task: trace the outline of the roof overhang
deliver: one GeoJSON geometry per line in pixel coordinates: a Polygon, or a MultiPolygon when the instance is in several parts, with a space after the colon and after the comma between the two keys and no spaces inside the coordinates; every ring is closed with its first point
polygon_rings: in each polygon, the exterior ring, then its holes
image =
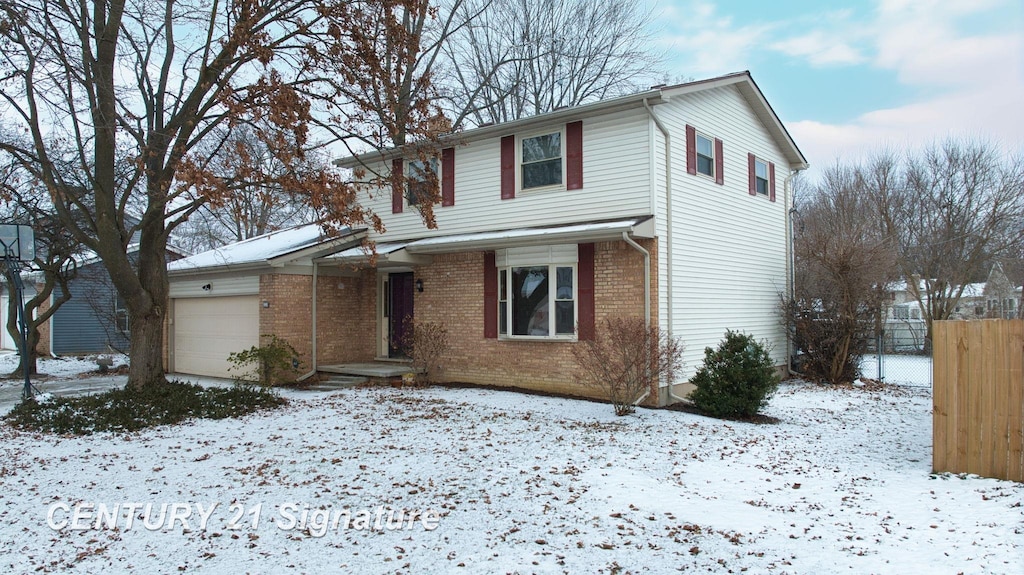
{"type": "MultiPolygon", "coordinates": [[[[444,136],[440,140],[440,145],[460,145],[492,137],[506,135],[544,125],[584,118],[649,105],[667,103],[671,98],[722,87],[736,86],[751,108],[782,149],[792,169],[803,170],[809,167],[807,160],[770,105],[748,70],[713,78],[669,86],[653,88],[646,91],[574,107],[564,108],[547,113],[498,124],[484,126],[444,136]]],[[[334,160],[336,166],[353,169],[407,155],[416,145],[411,143],[409,146],[387,149],[334,160]]]]}
{"type": "MultiPolygon", "coordinates": [[[[437,254],[493,250],[502,248],[620,240],[624,235],[634,238],[655,238],[654,218],[650,216],[610,221],[582,223],[553,227],[517,229],[433,237],[405,242],[379,243],[374,248],[376,267],[423,265],[431,263],[433,255],[437,254]]],[[[327,264],[364,266],[370,263],[372,255],[360,245],[316,260],[319,264],[327,264]]]]}

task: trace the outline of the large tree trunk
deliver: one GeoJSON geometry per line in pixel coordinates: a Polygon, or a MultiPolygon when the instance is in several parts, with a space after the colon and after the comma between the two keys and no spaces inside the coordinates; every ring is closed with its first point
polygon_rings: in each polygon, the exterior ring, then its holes
{"type": "Polygon", "coordinates": [[[166,382],[163,361],[164,325],[164,305],[156,306],[147,313],[131,317],[131,335],[129,352],[130,362],[128,383],[127,388],[139,389],[151,385],[157,385],[166,382]]]}

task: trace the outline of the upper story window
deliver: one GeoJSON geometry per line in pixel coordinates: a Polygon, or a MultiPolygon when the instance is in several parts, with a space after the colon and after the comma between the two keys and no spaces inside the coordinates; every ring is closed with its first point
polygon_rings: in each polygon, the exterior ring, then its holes
{"type": "Polygon", "coordinates": [[[438,164],[436,157],[425,161],[421,160],[414,160],[407,162],[405,198],[408,206],[414,206],[430,199],[439,179],[438,164]]]}
{"type": "Polygon", "coordinates": [[[756,193],[767,196],[769,193],[769,170],[768,163],[758,159],[759,160],[755,160],[755,179],[756,193]]]}
{"type": "Polygon", "coordinates": [[[561,185],[563,180],[563,164],[562,135],[560,131],[521,139],[521,182],[520,187],[524,190],[550,186],[561,185]]]}
{"type": "Polygon", "coordinates": [[[714,158],[714,144],[713,140],[699,133],[696,136],[697,172],[708,176],[714,176],[715,159],[714,158]]]}

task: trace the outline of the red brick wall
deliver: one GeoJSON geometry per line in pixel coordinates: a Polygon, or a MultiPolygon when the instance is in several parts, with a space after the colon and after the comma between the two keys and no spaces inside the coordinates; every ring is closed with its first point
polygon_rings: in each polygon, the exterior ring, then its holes
{"type": "MultiPolygon", "coordinates": [[[[576,385],[573,380],[574,361],[571,350],[576,342],[550,342],[485,339],[483,333],[483,252],[436,255],[433,264],[416,269],[416,277],[423,280],[425,292],[415,294],[415,316],[418,321],[444,322],[448,329],[452,349],[440,375],[441,380],[516,387],[593,397],[595,391],[576,385]]],[[[644,293],[643,288],[643,256],[623,241],[597,243],[595,247],[595,286],[596,320],[599,329],[605,318],[616,316],[643,316],[644,293]]],[[[657,322],[656,240],[639,242],[652,253],[652,322],[657,322]]],[[[657,394],[652,392],[651,403],[655,402],[657,394]]]]}
{"type": "Polygon", "coordinates": [[[319,365],[372,361],[376,355],[377,333],[376,313],[377,309],[377,270],[362,270],[357,277],[319,276],[318,281],[317,340],[319,365]]]}
{"type": "MultiPolygon", "coordinates": [[[[52,318],[41,324],[38,328],[40,338],[36,348],[37,353],[39,357],[47,357],[50,353],[50,345],[51,341],[50,334],[52,318]]],[[[40,305],[36,311],[36,317],[38,317],[47,311],[51,305],[51,299],[47,298],[40,305]]],[[[42,290],[43,286],[41,283],[36,285],[37,292],[42,290]]]]}
{"type": "Polygon", "coordinates": [[[300,372],[305,373],[311,367],[311,319],[312,277],[307,275],[265,274],[260,276],[259,288],[260,306],[260,344],[266,343],[265,335],[275,335],[291,344],[299,354],[301,363],[300,372]],[[269,306],[264,308],[262,302],[268,302],[269,306]]]}

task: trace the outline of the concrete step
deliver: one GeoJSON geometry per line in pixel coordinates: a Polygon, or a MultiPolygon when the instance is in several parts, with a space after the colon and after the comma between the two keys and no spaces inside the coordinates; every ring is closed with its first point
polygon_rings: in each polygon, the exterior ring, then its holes
{"type": "Polygon", "coordinates": [[[369,378],[360,376],[349,376],[332,374],[328,377],[323,379],[316,385],[311,387],[311,389],[348,389],[366,383],[369,378]]]}

